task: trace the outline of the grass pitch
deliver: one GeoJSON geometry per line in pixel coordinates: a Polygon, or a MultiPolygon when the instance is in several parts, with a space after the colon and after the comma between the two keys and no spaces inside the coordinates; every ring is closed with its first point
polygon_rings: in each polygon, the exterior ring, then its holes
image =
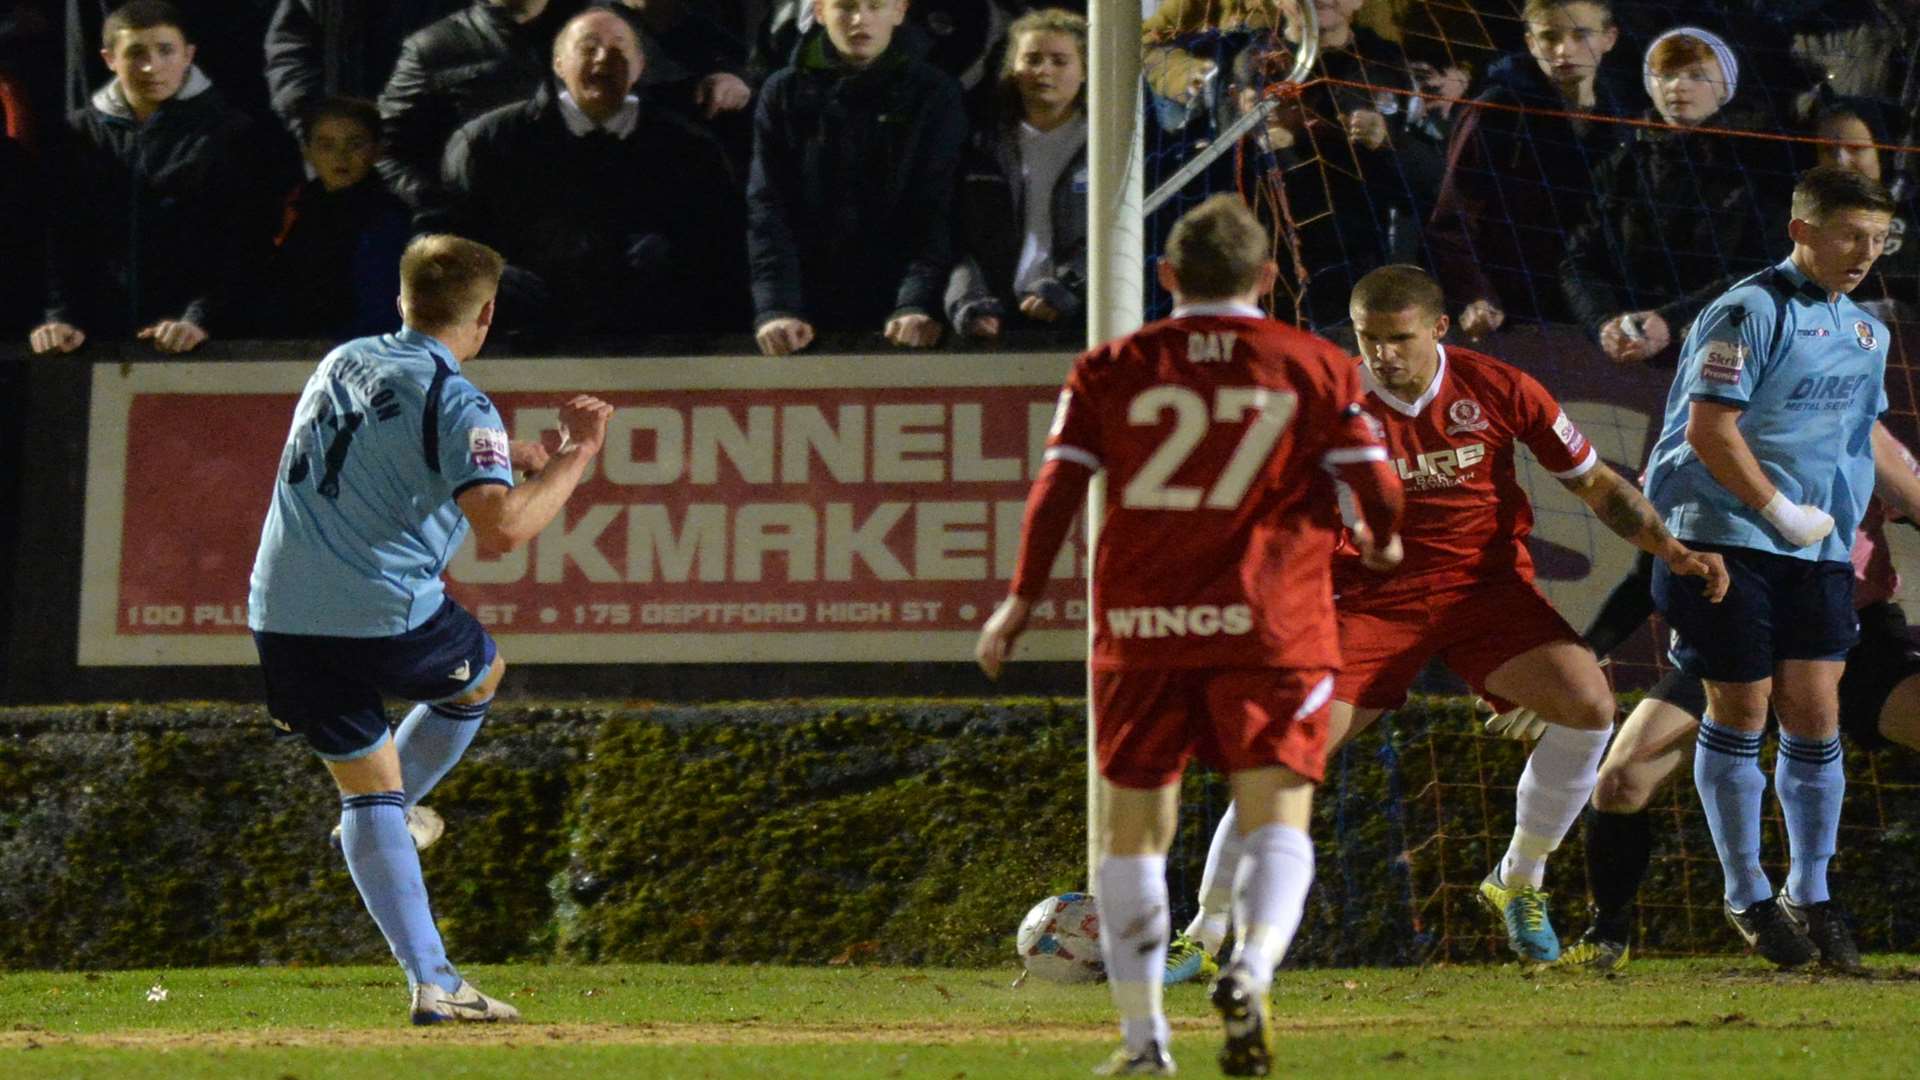
{"type": "MultiPolygon", "coordinates": [[[[528,1018],[520,1025],[417,1029],[405,1025],[405,983],[394,968],[237,969],[0,975],[0,1075],[15,1080],[46,1077],[263,1078],[267,1080],[622,1077],[655,1078],[942,1078],[1082,1077],[1118,1040],[1103,986],[1010,985],[1014,971],[652,966],[495,966],[469,970],[475,985],[512,1001],[528,1018]]],[[[1920,957],[1876,957],[1866,980],[1778,974],[1756,960],[1636,961],[1623,976],[1599,980],[1502,966],[1283,972],[1273,993],[1283,1075],[1404,1077],[1912,1077],[1920,1070],[1920,957]]],[[[1216,1024],[1199,985],[1168,990],[1182,1076],[1215,1076],[1216,1024]]]]}

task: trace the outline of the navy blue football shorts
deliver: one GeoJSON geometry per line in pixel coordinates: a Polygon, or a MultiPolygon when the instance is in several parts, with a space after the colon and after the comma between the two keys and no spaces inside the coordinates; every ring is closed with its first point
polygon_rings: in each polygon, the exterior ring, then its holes
{"type": "Polygon", "coordinates": [[[494,640],[471,614],[450,599],[421,626],[394,637],[361,638],[253,632],[266,685],[269,714],[283,731],[301,735],[321,758],[334,761],[351,761],[372,752],[387,739],[389,728],[382,699],[389,697],[428,703],[460,697],[484,679],[498,655],[494,640]]]}
{"type": "Polygon", "coordinates": [[[1716,605],[1704,599],[1704,578],[1674,575],[1662,561],[1655,564],[1652,591],[1655,604],[1673,631],[1669,655],[1683,673],[1716,682],[1754,682],[1773,677],[1777,665],[1784,660],[1843,660],[1859,639],[1859,624],[1852,604],[1854,575],[1850,562],[1810,561],[1747,548],[1712,544],[1689,544],[1696,550],[1722,554],[1731,580],[1726,597],[1716,605]]]}

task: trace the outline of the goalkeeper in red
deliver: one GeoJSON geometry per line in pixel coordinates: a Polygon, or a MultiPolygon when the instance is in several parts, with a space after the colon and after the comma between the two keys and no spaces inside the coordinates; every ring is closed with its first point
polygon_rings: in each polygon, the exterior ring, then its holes
{"type": "Polygon", "coordinates": [[[1092,700],[1098,767],[1110,785],[1095,888],[1110,986],[1121,1016],[1124,1044],[1097,1072],[1102,1075],[1172,1075],[1161,989],[1170,925],[1165,863],[1176,820],[1179,779],[1190,755],[1227,771],[1241,814],[1245,851],[1234,895],[1241,945],[1212,989],[1227,1030],[1220,1065],[1228,1075],[1268,1075],[1273,1054],[1266,998],[1272,974],[1299,924],[1314,859],[1307,831],[1313,787],[1322,777],[1338,647],[1330,573],[1343,496],[1354,506],[1365,557],[1384,568],[1393,561],[1401,489],[1361,407],[1359,373],[1334,345],[1265,317],[1254,301],[1271,289],[1276,273],[1265,231],[1237,197],[1223,194],[1200,204],[1172,229],[1159,273],[1177,303],[1173,317],[1083,354],[1068,379],[1027,509],[1012,590],[982,629],[976,656],[989,677],[1007,660],[1096,471],[1106,471],[1108,499],[1098,535],[1093,586],[1092,700]]]}
{"type": "MultiPolygon", "coordinates": [[[[1526,540],[1533,520],[1530,499],[1516,476],[1522,445],[1612,531],[1660,560],[1675,574],[1702,578],[1702,596],[1716,601],[1728,588],[1721,556],[1696,552],[1672,537],[1649,501],[1607,465],[1543,385],[1490,356],[1439,344],[1449,325],[1439,284],[1417,267],[1396,264],[1371,271],[1356,284],[1350,304],[1366,391],[1363,406],[1382,428],[1398,474],[1405,484],[1404,563],[1390,576],[1369,570],[1354,550],[1337,557],[1334,573],[1342,665],[1331,714],[1335,747],[1401,704],[1423,666],[1436,657],[1503,711],[1523,704],[1549,722],[1516,787],[1514,832],[1508,850],[1479,886],[1481,899],[1503,919],[1510,948],[1524,961],[1552,963],[1560,953],[1542,889],[1546,860],[1576,821],[1593,788],[1614,723],[1616,702],[1594,655],[1536,587],[1526,540]]],[[[1223,822],[1202,883],[1202,911],[1187,933],[1203,941],[1225,933],[1216,886],[1234,859],[1234,829],[1223,822]]]]}

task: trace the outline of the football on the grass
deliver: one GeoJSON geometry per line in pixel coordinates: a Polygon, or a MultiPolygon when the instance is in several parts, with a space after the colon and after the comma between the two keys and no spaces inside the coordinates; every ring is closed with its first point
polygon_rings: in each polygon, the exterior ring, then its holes
{"type": "Polygon", "coordinates": [[[1093,895],[1084,893],[1067,893],[1042,900],[1031,909],[1021,923],[1016,940],[1017,952],[1031,977],[1053,982],[1070,983],[1094,982],[1104,977],[1105,971],[1099,944],[1099,919],[1093,895]]]}

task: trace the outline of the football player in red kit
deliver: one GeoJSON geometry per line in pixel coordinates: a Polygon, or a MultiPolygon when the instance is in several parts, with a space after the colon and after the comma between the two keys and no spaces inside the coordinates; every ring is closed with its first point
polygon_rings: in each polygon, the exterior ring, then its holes
{"type": "MultiPolygon", "coordinates": [[[[1551,962],[1560,954],[1541,887],[1546,857],[1558,846],[1590,794],[1614,723],[1616,702],[1594,655],[1536,588],[1526,542],[1533,521],[1530,501],[1516,474],[1516,451],[1522,444],[1614,532],[1667,563],[1674,573],[1706,577],[1708,596],[1719,599],[1728,583],[1719,555],[1693,551],[1672,537],[1645,496],[1606,464],[1545,388],[1526,374],[1487,355],[1439,344],[1448,327],[1440,286],[1420,268],[1395,264],[1370,272],[1356,284],[1349,307],[1361,352],[1366,411],[1380,426],[1405,492],[1404,561],[1391,575],[1370,570],[1352,546],[1336,556],[1334,572],[1342,661],[1329,722],[1335,748],[1400,704],[1423,666],[1437,657],[1501,710],[1524,704],[1549,722],[1517,785],[1515,830],[1509,850],[1480,886],[1480,895],[1503,919],[1510,946],[1524,961],[1551,962]]],[[[1223,931],[1217,881],[1236,860],[1229,851],[1210,854],[1200,915],[1186,933],[1203,941],[1223,931]]],[[[1223,823],[1214,844],[1230,850],[1234,828],[1223,823]]]]}
{"type": "Polygon", "coordinates": [[[1329,565],[1341,530],[1339,483],[1356,509],[1355,556],[1385,568],[1396,558],[1399,485],[1362,406],[1359,372],[1332,344],[1267,318],[1253,301],[1270,290],[1276,273],[1265,232],[1237,196],[1223,194],[1190,211],[1171,232],[1159,279],[1177,300],[1174,316],[1080,356],[1066,382],[1041,471],[1030,494],[1014,581],[981,633],[976,656],[989,677],[997,674],[1022,629],[1096,470],[1108,474],[1107,508],[1098,533],[1093,584],[1092,697],[1098,762],[1110,786],[1096,887],[1106,965],[1126,1042],[1102,1068],[1103,1075],[1171,1075],[1168,1029],[1159,998],[1170,927],[1164,862],[1175,824],[1179,778],[1191,754],[1227,771],[1240,806],[1247,853],[1235,902],[1243,932],[1238,951],[1213,988],[1228,1034],[1220,1062],[1229,1075],[1266,1075],[1272,1056],[1265,990],[1299,922],[1314,856],[1306,833],[1313,787],[1323,774],[1328,714],[1339,657],[1329,565]]]}

